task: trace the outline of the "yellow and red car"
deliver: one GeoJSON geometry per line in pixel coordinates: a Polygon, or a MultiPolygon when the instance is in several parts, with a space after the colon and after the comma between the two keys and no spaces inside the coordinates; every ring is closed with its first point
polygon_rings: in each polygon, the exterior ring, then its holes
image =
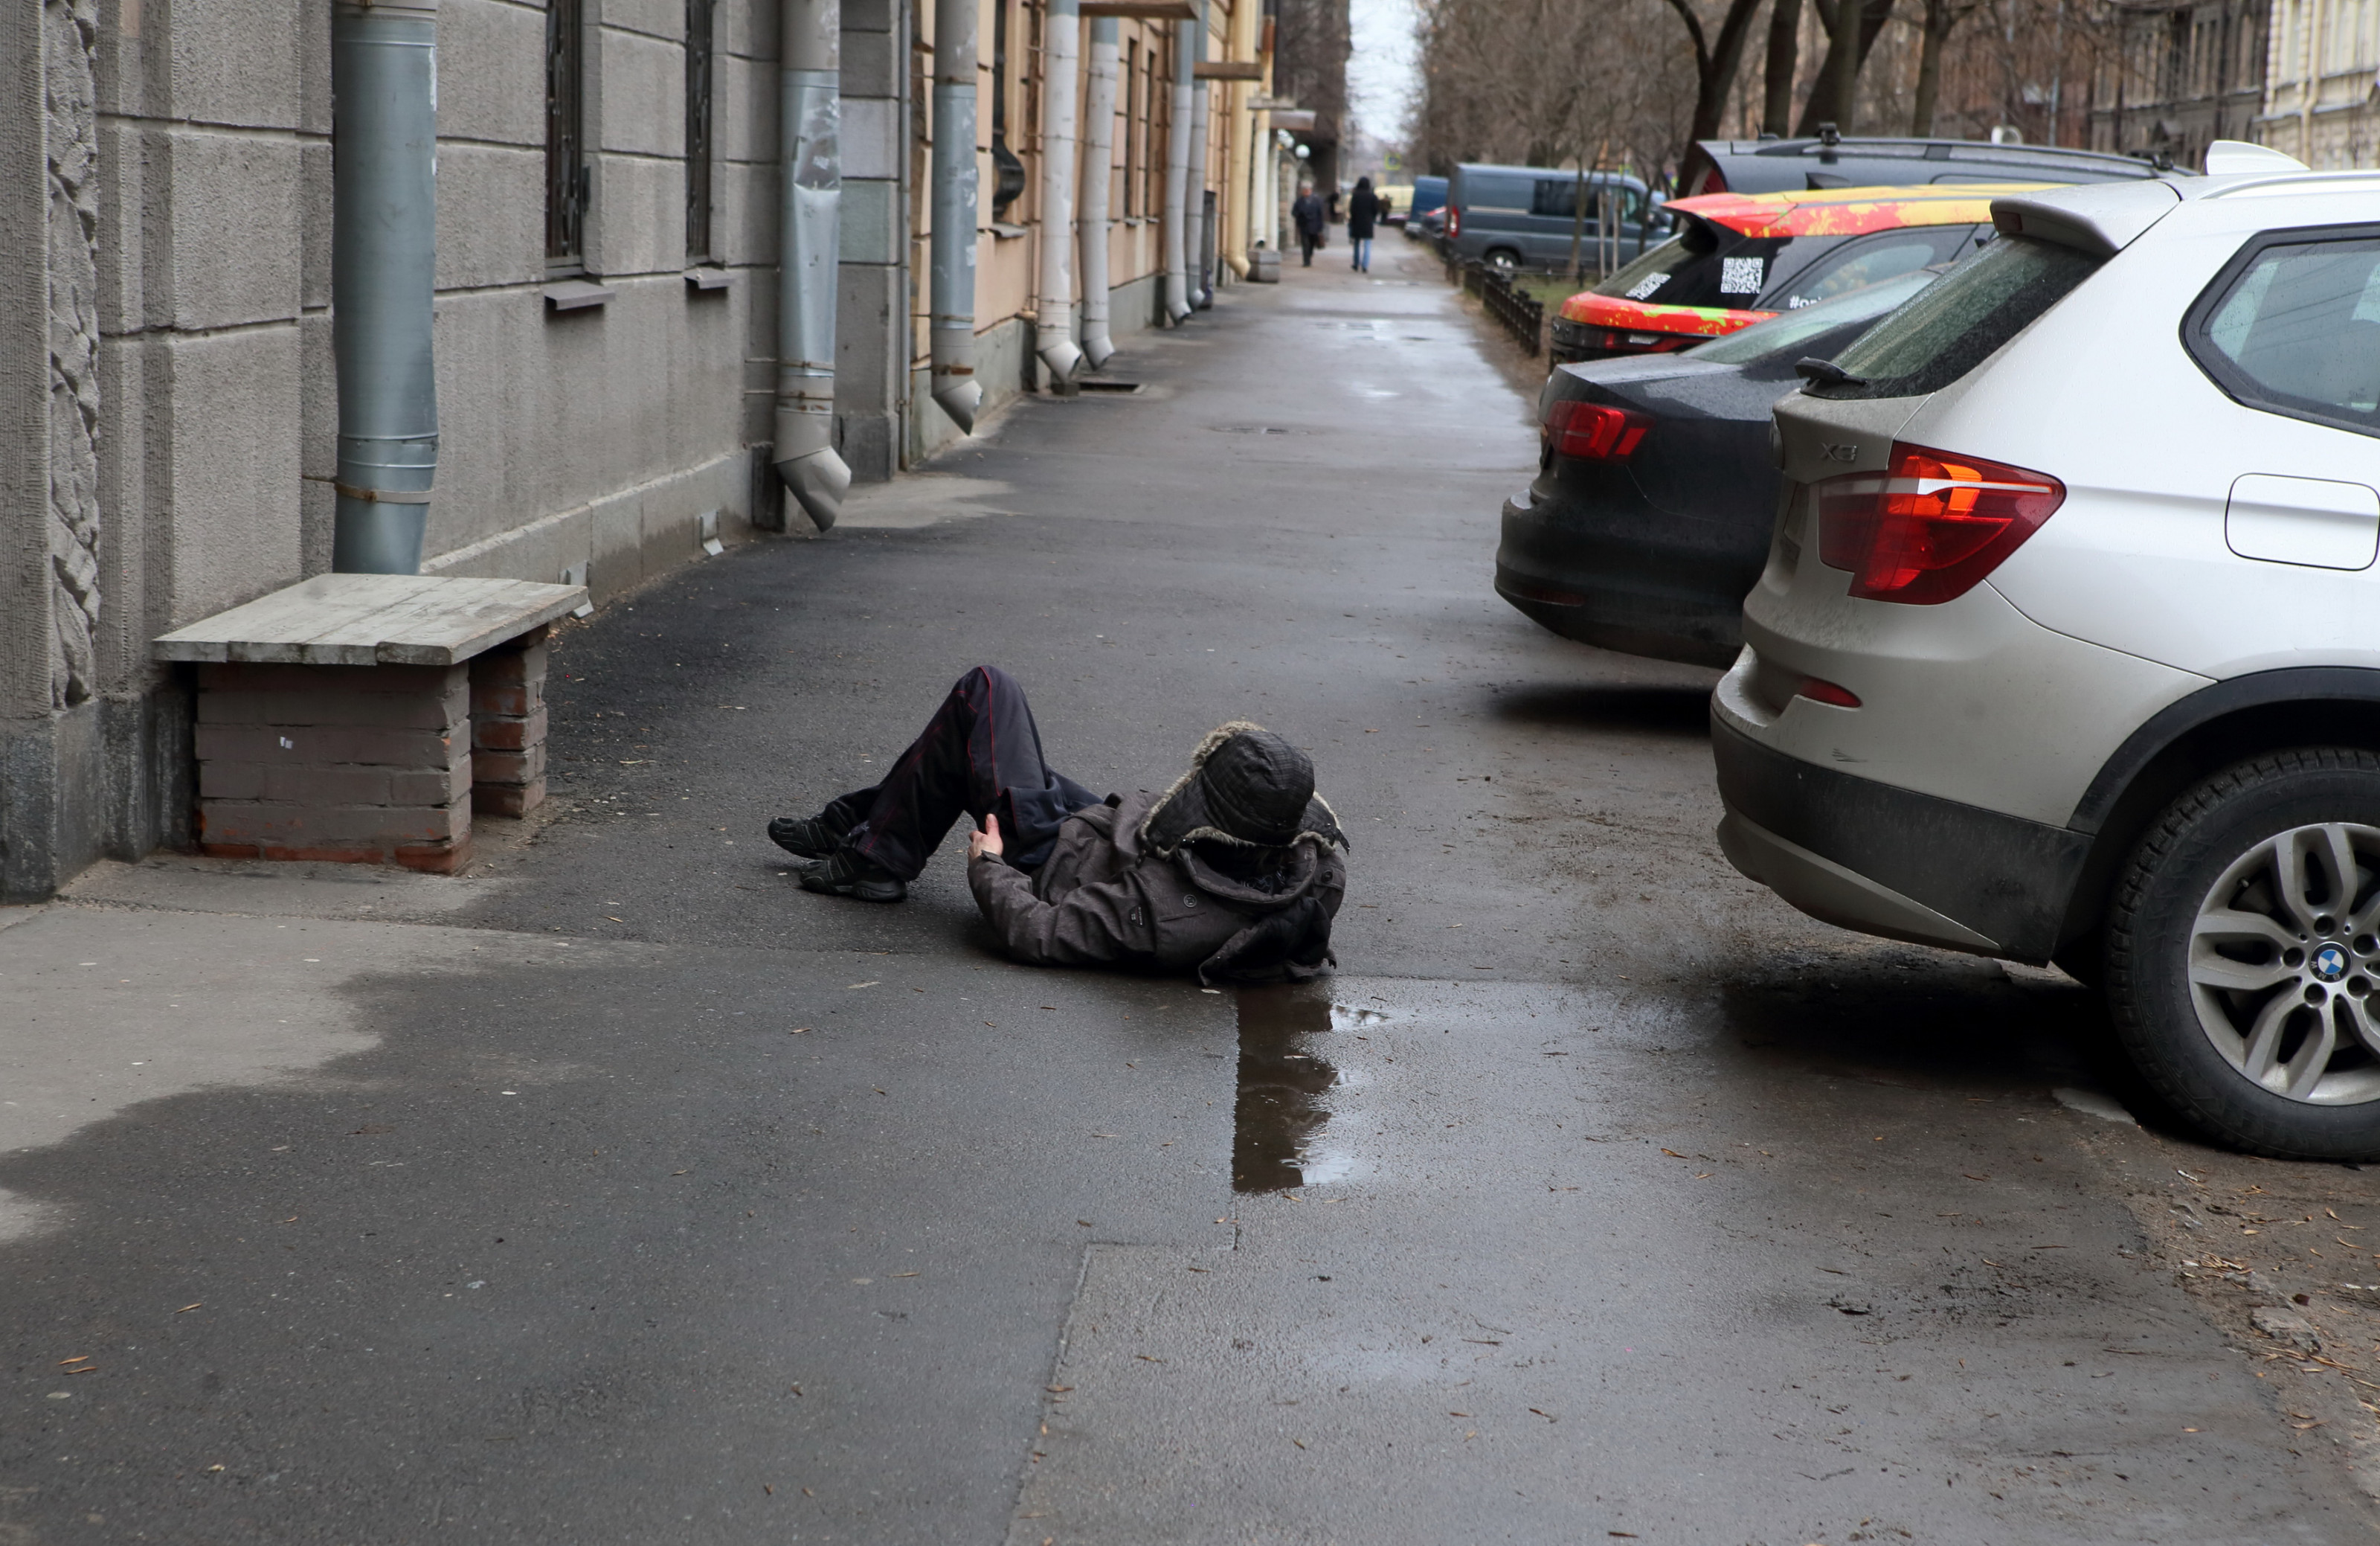
{"type": "Polygon", "coordinates": [[[1678,235],[1564,303],[1550,328],[1555,364],[1680,349],[1788,310],[1955,258],[1991,235],[1990,200],[2050,185],[2010,183],[1814,189],[1748,195],[1721,192],[1674,201],[1665,208],[1677,218],[1678,235]]]}

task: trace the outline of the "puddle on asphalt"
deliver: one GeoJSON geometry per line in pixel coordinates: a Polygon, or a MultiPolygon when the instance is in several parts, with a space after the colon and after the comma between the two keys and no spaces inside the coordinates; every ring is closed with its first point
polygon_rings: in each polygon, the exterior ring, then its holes
{"type": "Polygon", "coordinates": [[[1330,1130],[1344,1079],[1330,1055],[1332,1034],[1386,1022],[1381,1011],[1332,1004],[1327,994],[1308,986],[1244,989],[1238,994],[1239,1060],[1232,1171],[1235,1192],[1274,1192],[1326,1183],[1348,1175],[1355,1164],[1352,1150],[1330,1130]]]}

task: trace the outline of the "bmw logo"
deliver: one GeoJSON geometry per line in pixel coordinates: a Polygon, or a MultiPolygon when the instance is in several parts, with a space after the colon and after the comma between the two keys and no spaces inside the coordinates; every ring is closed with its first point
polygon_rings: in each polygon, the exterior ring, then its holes
{"type": "Polygon", "coordinates": [[[2347,955],[2338,944],[2330,943],[2323,946],[2313,954],[2311,962],[2312,970],[2318,980],[2326,983],[2338,981],[2347,972],[2349,962],[2347,955]]]}

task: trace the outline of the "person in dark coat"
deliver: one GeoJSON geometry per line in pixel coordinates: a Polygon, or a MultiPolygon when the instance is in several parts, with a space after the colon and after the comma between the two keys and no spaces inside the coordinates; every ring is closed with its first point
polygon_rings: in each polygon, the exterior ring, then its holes
{"type": "Polygon", "coordinates": [[[1291,206],[1291,215],[1298,235],[1303,255],[1303,266],[1310,267],[1315,250],[1323,244],[1326,221],[1326,209],[1310,184],[1300,186],[1299,194],[1291,206]]]}
{"type": "Polygon", "coordinates": [[[1352,251],[1352,268],[1358,272],[1367,272],[1376,225],[1383,212],[1383,206],[1367,176],[1360,178],[1351,198],[1348,210],[1347,231],[1352,251]]]}
{"type": "Polygon", "coordinates": [[[969,890],[1011,956],[1032,965],[1119,965],[1196,973],[1203,983],[1306,980],[1330,968],[1330,931],[1344,895],[1346,840],[1329,805],[1315,791],[1311,760],[1281,736],[1246,721],[1229,722],[1209,733],[1193,753],[1189,769],[1162,792],[1100,797],[1047,766],[1023,688],[999,668],[980,665],[961,677],[922,733],[878,785],[836,797],[814,817],[772,820],[769,837],[803,858],[799,883],[811,892],[895,903],[963,811],[982,823],[969,834],[969,890]]]}

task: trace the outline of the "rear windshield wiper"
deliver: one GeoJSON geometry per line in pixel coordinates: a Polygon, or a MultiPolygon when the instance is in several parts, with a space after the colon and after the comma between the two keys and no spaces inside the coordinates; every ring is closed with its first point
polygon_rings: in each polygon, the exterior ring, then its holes
{"type": "Polygon", "coordinates": [[[1794,365],[1795,373],[1807,381],[1829,386],[1864,386],[1869,383],[1867,378],[1852,375],[1831,360],[1814,357],[1804,357],[1794,365]]]}

